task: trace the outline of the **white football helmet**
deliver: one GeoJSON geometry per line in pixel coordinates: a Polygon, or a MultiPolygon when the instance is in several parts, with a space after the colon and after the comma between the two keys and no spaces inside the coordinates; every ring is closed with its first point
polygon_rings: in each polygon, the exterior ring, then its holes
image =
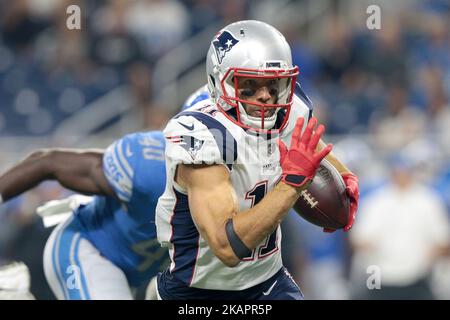
{"type": "Polygon", "coordinates": [[[246,20],[233,23],[227,26],[217,33],[211,42],[206,61],[206,67],[209,93],[222,112],[233,122],[246,129],[251,129],[261,132],[280,131],[285,127],[293,100],[296,79],[298,74],[298,67],[292,65],[291,50],[283,35],[273,27],[263,22],[252,20],[246,20]],[[275,79],[276,102],[272,104],[253,102],[239,98],[238,93],[238,77],[261,79],[275,79]],[[245,110],[244,105],[252,105],[260,108],[261,117],[250,116],[245,110]],[[265,116],[265,111],[269,108],[276,108],[271,116],[265,116]]]}

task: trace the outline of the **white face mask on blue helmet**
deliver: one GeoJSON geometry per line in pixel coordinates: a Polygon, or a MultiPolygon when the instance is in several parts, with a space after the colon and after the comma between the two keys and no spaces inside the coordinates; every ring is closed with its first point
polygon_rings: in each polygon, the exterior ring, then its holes
{"type": "Polygon", "coordinates": [[[234,122],[241,127],[258,131],[268,132],[273,129],[282,110],[285,116],[275,130],[282,130],[286,124],[292,104],[296,78],[298,74],[298,67],[292,65],[292,59],[290,47],[282,34],[273,27],[263,22],[251,20],[246,20],[231,24],[222,29],[213,39],[207,54],[206,67],[208,82],[208,89],[211,97],[217,104],[220,110],[234,122]],[[261,79],[277,79],[277,95],[275,103],[267,104],[249,101],[239,98],[237,85],[239,77],[261,79]],[[261,117],[250,116],[243,106],[250,105],[260,108],[261,117]],[[276,110],[271,116],[264,116],[269,108],[276,110]]]}

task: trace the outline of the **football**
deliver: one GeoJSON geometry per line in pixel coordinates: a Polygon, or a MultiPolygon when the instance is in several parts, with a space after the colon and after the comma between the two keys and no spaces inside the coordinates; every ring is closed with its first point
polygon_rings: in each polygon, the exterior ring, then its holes
{"type": "Polygon", "coordinates": [[[311,223],[324,228],[335,229],[340,229],[346,226],[349,220],[350,205],[350,201],[345,191],[346,187],[344,182],[339,172],[327,160],[323,159],[312,182],[307,189],[303,190],[300,197],[294,206],[294,208],[300,216],[311,223]]]}

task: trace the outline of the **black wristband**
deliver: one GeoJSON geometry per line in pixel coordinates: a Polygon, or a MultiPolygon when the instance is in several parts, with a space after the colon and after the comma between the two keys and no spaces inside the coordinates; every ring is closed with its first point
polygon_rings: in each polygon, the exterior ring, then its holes
{"type": "Polygon", "coordinates": [[[249,256],[250,255],[252,251],[246,246],[238,236],[235,231],[233,225],[233,219],[228,219],[225,227],[228,240],[233,251],[236,256],[241,260],[245,257],[249,256]]]}

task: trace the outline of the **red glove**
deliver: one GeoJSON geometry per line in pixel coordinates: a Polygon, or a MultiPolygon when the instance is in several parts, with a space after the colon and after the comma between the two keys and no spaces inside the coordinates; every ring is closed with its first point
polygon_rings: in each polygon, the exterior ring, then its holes
{"type": "Polygon", "coordinates": [[[342,174],[345,183],[346,185],[346,192],[350,199],[350,217],[349,222],[345,228],[344,226],[344,231],[348,231],[352,228],[356,215],[358,207],[359,197],[359,190],[358,177],[352,173],[342,174]]]}
{"type": "Polygon", "coordinates": [[[316,152],[317,145],[325,129],[324,125],[319,125],[315,131],[314,129],[317,124],[317,119],[313,118],[310,120],[302,136],[301,133],[304,122],[304,118],[299,118],[294,129],[294,130],[289,151],[281,140],[279,142],[281,160],[280,161],[282,169],[282,176],[281,180],[285,183],[295,187],[300,187],[311,182],[319,166],[321,161],[332,149],[332,145],[330,144],[325,148],[319,152],[316,152]]]}
{"type": "MultiPolygon", "coordinates": [[[[351,173],[346,173],[342,175],[344,182],[346,186],[346,192],[350,200],[350,215],[348,224],[344,227],[344,231],[347,232],[351,229],[355,220],[358,206],[359,198],[359,192],[358,177],[351,173]]],[[[324,232],[333,232],[337,230],[331,229],[324,229],[324,232]]]]}

